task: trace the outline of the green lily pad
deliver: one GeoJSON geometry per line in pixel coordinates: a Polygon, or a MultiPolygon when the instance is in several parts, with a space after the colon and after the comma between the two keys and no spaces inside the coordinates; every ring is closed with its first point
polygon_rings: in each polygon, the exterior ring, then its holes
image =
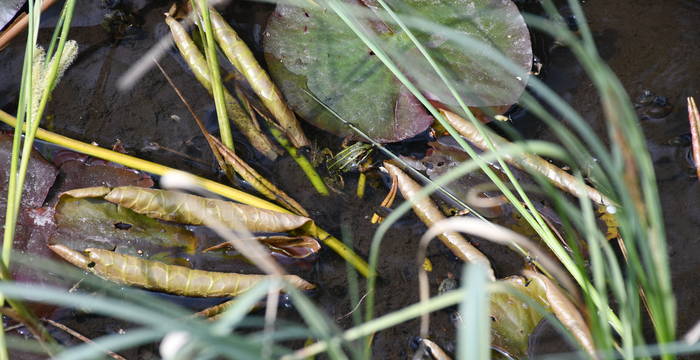
{"type": "MultiPolygon", "coordinates": [[[[378,58],[343,22],[332,10],[310,5],[306,9],[279,4],[269,20],[264,36],[264,50],[269,69],[291,106],[302,118],[318,127],[341,136],[355,136],[354,132],[314,101],[304,90],[313,94],[344,118],[381,142],[398,141],[415,135],[425,130],[432,120],[421,105],[393,75],[378,58]]],[[[474,38],[490,45],[515,63],[522,71],[516,74],[507,74],[488,61],[480,51],[466,51],[439,32],[425,33],[418,30],[413,31],[456,86],[467,105],[477,107],[508,105],[515,103],[524,89],[531,66],[532,54],[529,32],[516,6],[509,0],[386,0],[396,11],[451,28],[461,36],[474,38]]],[[[396,25],[375,18],[371,20],[360,20],[360,25],[372,35],[428,98],[456,109],[456,102],[405,33],[396,25]]],[[[360,5],[376,14],[381,14],[381,7],[372,0],[355,1],[346,0],[347,4],[360,5]]]]}

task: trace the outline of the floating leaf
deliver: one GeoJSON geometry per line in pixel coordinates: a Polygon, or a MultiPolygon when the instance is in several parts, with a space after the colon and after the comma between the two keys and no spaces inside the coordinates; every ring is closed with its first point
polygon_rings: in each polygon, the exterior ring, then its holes
{"type": "MultiPolygon", "coordinates": [[[[342,136],[355,135],[352,131],[301,90],[309,91],[344,118],[379,141],[392,142],[411,137],[425,130],[432,120],[417,100],[333,11],[310,5],[305,9],[279,4],[270,18],[264,35],[264,47],[269,68],[293,109],[307,121],[323,129],[342,136]]],[[[489,44],[517,64],[522,71],[519,75],[506,74],[497,68],[478,51],[466,51],[437,33],[414,32],[445,72],[455,83],[467,105],[474,106],[513,105],[524,89],[533,58],[528,30],[516,6],[509,0],[473,0],[469,1],[447,0],[389,0],[389,5],[398,11],[451,28],[461,36],[468,36],[489,44]]],[[[427,96],[455,108],[456,102],[405,33],[397,25],[384,23],[376,19],[358,21],[361,27],[372,35],[427,96]]],[[[357,1],[345,0],[361,9],[380,13],[381,7],[373,0],[357,1]]]]}
{"type": "MultiPolygon", "coordinates": [[[[45,238],[53,229],[52,213],[46,210],[36,209],[42,206],[58,173],[55,167],[41,156],[35,149],[31,151],[24,188],[22,193],[20,210],[17,221],[17,226],[14,237],[13,246],[14,250],[34,259],[39,259],[49,254],[45,246],[45,238]]],[[[0,134],[0,224],[4,225],[6,215],[8,187],[13,139],[11,135],[5,134],[0,134]]],[[[48,277],[24,266],[17,262],[13,262],[11,270],[15,279],[19,281],[38,282],[46,282],[48,277]]],[[[0,225],[0,237],[4,232],[4,227],[0,225]]]]}
{"type": "MultiPolygon", "coordinates": [[[[492,346],[517,358],[526,357],[530,336],[543,317],[534,307],[530,306],[514,295],[506,292],[498,292],[491,295],[490,312],[491,320],[492,346]]],[[[518,276],[513,276],[500,281],[506,283],[522,293],[528,296],[546,308],[547,306],[545,291],[537,281],[529,283],[525,278],[518,276]]]]}

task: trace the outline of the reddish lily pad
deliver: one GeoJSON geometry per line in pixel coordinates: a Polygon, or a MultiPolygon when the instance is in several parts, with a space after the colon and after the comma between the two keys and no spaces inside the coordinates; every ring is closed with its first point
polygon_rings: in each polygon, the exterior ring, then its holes
{"type": "MultiPolygon", "coordinates": [[[[21,208],[25,209],[41,207],[58,173],[55,167],[43,158],[36,150],[32,150],[26,176],[21,203],[21,208]]],[[[7,204],[7,196],[10,167],[10,162],[12,150],[13,136],[5,134],[0,134],[0,217],[2,217],[3,223],[7,204]]]]}
{"type": "MultiPolygon", "coordinates": [[[[310,5],[306,8],[302,8],[279,4],[269,20],[264,36],[265,55],[271,72],[293,109],[304,119],[318,127],[341,136],[356,136],[354,132],[317,103],[305,91],[312,93],[342,117],[381,142],[392,142],[411,137],[425,130],[432,120],[425,110],[382,63],[332,10],[310,5]]],[[[456,85],[467,105],[479,107],[509,105],[515,103],[524,89],[533,58],[528,30],[516,6],[509,0],[388,0],[389,5],[398,10],[453,29],[463,36],[474,38],[490,45],[515,63],[521,71],[516,74],[507,73],[497,68],[479,51],[466,51],[439,33],[430,34],[415,30],[416,35],[456,85]]],[[[376,19],[359,20],[360,25],[377,39],[395,61],[430,99],[455,108],[456,102],[405,33],[396,25],[376,19]]],[[[358,5],[379,15],[381,7],[372,0],[346,0],[347,4],[358,5]]]]}
{"type": "Polygon", "coordinates": [[[122,166],[122,165],[94,158],[81,154],[66,150],[59,150],[54,154],[53,159],[54,164],[59,167],[59,175],[54,186],[53,196],[49,199],[48,203],[53,206],[58,202],[58,194],[74,189],[98,186],[116,187],[121,186],[130,186],[151,187],[155,184],[152,179],[148,174],[122,166]]]}

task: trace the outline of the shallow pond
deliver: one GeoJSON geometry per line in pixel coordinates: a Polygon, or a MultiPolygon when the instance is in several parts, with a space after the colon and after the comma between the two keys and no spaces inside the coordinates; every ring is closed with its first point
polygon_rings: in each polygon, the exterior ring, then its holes
{"type": "MultiPolygon", "coordinates": [[[[667,98],[672,107],[668,115],[659,118],[649,117],[641,108],[642,122],[657,171],[658,183],[665,214],[673,278],[678,304],[680,335],[700,319],[700,293],[695,286],[700,280],[700,240],[697,235],[700,224],[700,211],[695,205],[700,196],[700,183],[688,172],[687,146],[670,145],[669,141],[689,132],[685,104],[685,96],[700,98],[700,2],[693,0],[633,0],[601,1],[589,0],[583,5],[601,53],[620,78],[633,99],[647,89],[667,98]]],[[[120,140],[130,154],[222,181],[204,140],[186,110],[157,70],[146,73],[130,91],[122,92],[117,89],[116,81],[168,31],[162,16],[171,2],[135,0],[123,2],[133,11],[133,27],[105,29],[101,24],[109,10],[100,7],[100,2],[79,2],[70,38],[78,40],[81,48],[79,56],[56,90],[46,114],[48,128],[70,137],[108,147],[120,140]]],[[[353,248],[365,258],[376,226],[368,220],[386,193],[386,188],[378,179],[375,187],[369,187],[364,199],[354,197],[355,176],[346,177],[345,192],[326,199],[317,195],[294,162],[287,157],[273,162],[257,157],[246,145],[238,144],[239,153],[254,164],[264,175],[298,200],[321,226],[333,234],[340,235],[342,224],[352,230],[353,248]]],[[[418,241],[425,228],[412,213],[394,226],[384,241],[379,271],[381,278],[377,292],[377,316],[402,308],[418,301],[417,270],[414,264],[418,241]]],[[[602,113],[595,89],[565,48],[552,48],[551,41],[543,40],[540,52],[545,63],[544,80],[584,115],[601,135],[605,132],[602,113]]],[[[317,304],[343,328],[352,326],[344,261],[330,251],[324,251],[316,265],[299,273],[307,279],[322,285],[316,299],[317,304]]],[[[193,78],[176,52],[172,49],[159,61],[201,116],[212,119],[213,107],[208,94],[193,78]]],[[[0,54],[0,107],[11,114],[15,111],[24,39],[19,38],[0,54]]],[[[411,355],[410,339],[418,333],[418,321],[414,320],[384,331],[374,338],[375,357],[383,359],[405,359],[411,355]]],[[[264,4],[236,2],[225,12],[259,55],[261,25],[272,7],[264,4]]],[[[461,264],[443,247],[434,243],[427,254],[434,265],[430,283],[434,289],[450,273],[460,274],[461,264]]],[[[119,330],[129,325],[64,312],[57,314],[90,337],[119,330]]],[[[499,277],[518,273],[523,261],[507,249],[481,242],[477,244],[492,260],[499,277]]],[[[435,341],[452,352],[454,332],[449,311],[441,311],[432,316],[431,332],[435,341]]],[[[327,147],[339,149],[340,139],[305,125],[305,129],[316,150],[327,147]]],[[[542,125],[524,115],[515,125],[528,137],[554,139],[542,125]]],[[[149,358],[158,354],[152,346],[122,353],[128,358],[149,358]]],[[[50,30],[44,29],[40,34],[44,43],[50,35],[50,30]]],[[[46,26],[52,26],[51,17],[47,17],[46,26]]]]}

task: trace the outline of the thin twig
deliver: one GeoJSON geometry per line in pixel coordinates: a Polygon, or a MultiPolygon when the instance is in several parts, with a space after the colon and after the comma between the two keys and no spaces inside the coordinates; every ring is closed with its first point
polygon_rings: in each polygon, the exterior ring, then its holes
{"type": "MultiPolygon", "coordinates": [[[[80,340],[86,343],[94,345],[100,347],[94,341],[86,337],[80,333],[62,324],[47,318],[42,319],[42,320],[59,329],[80,340]]],[[[116,360],[126,360],[124,357],[111,351],[107,349],[101,348],[105,353],[111,357],[116,360]]]]}
{"type": "Polygon", "coordinates": [[[369,293],[365,293],[359,300],[355,307],[348,313],[336,319],[338,321],[339,321],[346,318],[354,313],[360,306],[369,293]]]}

